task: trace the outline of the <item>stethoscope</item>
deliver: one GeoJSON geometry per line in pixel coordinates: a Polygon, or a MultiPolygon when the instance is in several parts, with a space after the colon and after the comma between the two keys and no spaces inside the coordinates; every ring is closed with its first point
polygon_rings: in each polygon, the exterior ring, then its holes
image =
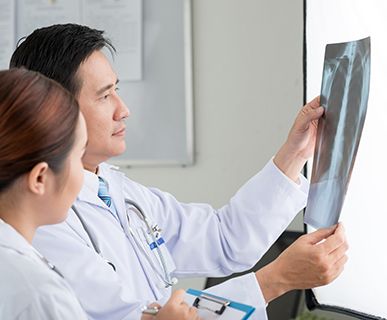
{"type": "MultiPolygon", "coordinates": [[[[140,206],[135,202],[129,199],[125,199],[125,205],[129,205],[130,207],[145,224],[147,233],[150,237],[152,243],[148,243],[149,249],[144,246],[135,234],[132,228],[129,227],[129,231],[137,245],[140,249],[153,270],[163,282],[165,288],[175,285],[178,281],[175,277],[171,277],[170,272],[169,274],[165,257],[160,246],[164,242],[160,236],[161,230],[157,224],[152,225],[140,206]],[[148,252],[155,250],[158,262],[161,268],[157,267],[148,252]]],[[[115,272],[116,270],[115,265],[110,261],[104,258],[98,245],[84,220],[75,205],[72,205],[72,209],[77,216],[83,228],[86,233],[95,252],[104,259],[104,261],[112,267],[115,272]]],[[[129,216],[126,211],[129,226],[130,226],[129,216]]]]}
{"type": "Polygon", "coordinates": [[[40,258],[40,259],[47,267],[58,275],[62,278],[64,278],[63,274],[57,269],[55,265],[54,265],[49,261],[42,255],[37,251],[35,250],[36,255],[40,258]]]}

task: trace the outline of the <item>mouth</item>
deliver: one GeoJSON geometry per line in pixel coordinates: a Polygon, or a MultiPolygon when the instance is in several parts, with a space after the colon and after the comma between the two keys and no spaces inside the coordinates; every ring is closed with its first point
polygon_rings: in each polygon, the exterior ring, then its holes
{"type": "Polygon", "coordinates": [[[125,129],[127,128],[123,127],[122,128],[116,131],[111,135],[116,136],[121,136],[125,135],[125,129]]]}

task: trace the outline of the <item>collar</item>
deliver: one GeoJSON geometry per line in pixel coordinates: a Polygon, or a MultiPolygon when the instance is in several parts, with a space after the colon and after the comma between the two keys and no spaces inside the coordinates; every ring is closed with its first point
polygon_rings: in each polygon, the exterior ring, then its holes
{"type": "Polygon", "coordinates": [[[0,247],[15,251],[19,254],[24,256],[41,265],[47,267],[55,272],[62,277],[64,276],[40,253],[19,233],[12,226],[0,219],[0,247]]]}
{"type": "Polygon", "coordinates": [[[77,198],[78,200],[87,202],[104,207],[105,207],[104,203],[98,196],[99,182],[98,177],[103,178],[107,183],[109,187],[109,192],[112,191],[111,187],[108,182],[115,178],[114,176],[116,172],[111,169],[117,169],[117,167],[110,165],[106,163],[101,163],[97,169],[98,175],[94,173],[84,169],[84,182],[80,192],[77,198]]]}
{"type": "Polygon", "coordinates": [[[30,256],[36,258],[36,250],[32,246],[20,233],[15,230],[12,226],[0,219],[0,246],[4,247],[9,248],[16,251],[21,254],[30,256]]]}
{"type": "Polygon", "coordinates": [[[78,198],[82,199],[83,198],[89,193],[96,195],[98,194],[99,183],[97,174],[94,173],[90,171],[84,169],[84,182],[81,190],[78,196],[78,198]]]}

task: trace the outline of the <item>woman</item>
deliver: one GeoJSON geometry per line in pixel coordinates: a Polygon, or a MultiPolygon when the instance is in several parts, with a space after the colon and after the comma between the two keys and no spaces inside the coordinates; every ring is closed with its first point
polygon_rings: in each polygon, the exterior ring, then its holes
{"type": "MultiPolygon", "coordinates": [[[[58,270],[53,266],[30,245],[37,228],[42,225],[59,223],[64,220],[83,183],[83,168],[81,160],[85,149],[87,138],[85,121],[79,111],[78,104],[72,95],[55,82],[37,73],[23,69],[13,69],[6,71],[0,71],[0,281],[0,319],[83,319],[87,318],[75,295],[58,270]]],[[[196,312],[182,302],[182,292],[172,298],[155,318],[159,320],[170,319],[196,319],[196,312]]]]}
{"type": "Polygon", "coordinates": [[[58,84],[36,73],[22,69],[14,69],[0,72],[0,230],[0,319],[87,319],[85,314],[69,286],[60,274],[30,244],[37,228],[41,225],[59,223],[65,219],[69,208],[79,191],[83,181],[83,169],[81,160],[87,139],[84,118],[80,116],[78,104],[73,97],[58,84]]]}

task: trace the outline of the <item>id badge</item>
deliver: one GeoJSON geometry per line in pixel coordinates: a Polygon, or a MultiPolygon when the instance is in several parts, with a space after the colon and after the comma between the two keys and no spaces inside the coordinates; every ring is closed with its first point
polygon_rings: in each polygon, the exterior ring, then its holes
{"type": "Polygon", "coordinates": [[[154,232],[153,230],[154,238],[150,235],[148,231],[141,228],[143,235],[142,235],[146,240],[147,246],[147,250],[149,250],[152,257],[157,260],[158,265],[162,265],[165,263],[167,273],[171,273],[177,268],[166,246],[160,230],[154,232]],[[164,262],[160,258],[160,254],[162,255],[164,262]]]}

